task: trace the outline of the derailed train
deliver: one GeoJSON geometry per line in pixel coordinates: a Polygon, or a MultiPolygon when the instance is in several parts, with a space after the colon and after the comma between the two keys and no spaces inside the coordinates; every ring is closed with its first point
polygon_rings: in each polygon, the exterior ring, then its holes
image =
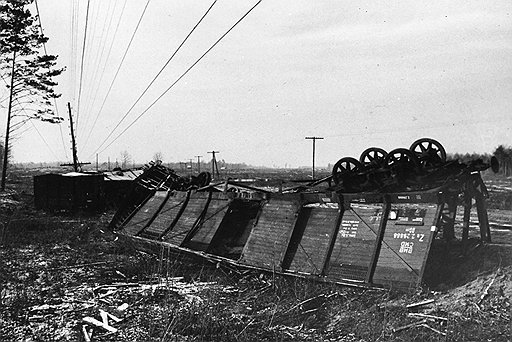
{"type": "Polygon", "coordinates": [[[447,161],[443,146],[433,139],[423,138],[414,142],[409,149],[397,149],[387,153],[383,149],[373,147],[364,151],[359,160],[348,157],[340,159],[335,165],[331,175],[303,186],[272,191],[229,180],[212,184],[209,174],[203,173],[187,182],[175,175],[173,171],[160,165],[151,165],[136,181],[132,192],[110,223],[110,228],[121,237],[121,241],[133,243],[136,247],[158,253],[164,247],[176,255],[185,255],[210,261],[354,286],[383,286],[411,290],[421,284],[433,240],[437,237],[447,241],[458,241],[465,245],[469,235],[469,215],[472,207],[476,205],[480,229],[479,239],[486,242],[491,239],[485,204],[486,190],[479,172],[491,167],[496,172],[498,167],[495,158],[488,163],[478,159],[467,164],[456,161],[447,161]],[[460,238],[455,232],[455,216],[459,204],[465,209],[460,238]]]}

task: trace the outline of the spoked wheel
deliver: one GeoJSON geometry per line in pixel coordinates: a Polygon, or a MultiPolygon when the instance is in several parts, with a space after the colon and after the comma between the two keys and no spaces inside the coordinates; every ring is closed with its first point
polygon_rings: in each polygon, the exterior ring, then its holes
{"type": "Polygon", "coordinates": [[[384,149],[376,147],[371,147],[362,152],[362,153],[359,160],[361,164],[365,167],[380,167],[384,165],[384,162],[387,155],[387,153],[384,149]]]}
{"type": "Polygon", "coordinates": [[[444,164],[446,161],[446,153],[444,147],[437,141],[433,139],[427,138],[423,138],[416,141],[411,145],[410,150],[415,153],[419,161],[421,166],[426,167],[438,166],[444,164]]]}
{"type": "Polygon", "coordinates": [[[385,159],[385,165],[390,168],[394,167],[407,168],[413,169],[418,167],[419,164],[416,155],[410,150],[403,148],[398,148],[389,152],[385,159]]]}
{"type": "Polygon", "coordinates": [[[344,157],[337,161],[333,168],[332,174],[335,184],[340,184],[342,175],[347,175],[354,174],[358,171],[362,169],[362,165],[357,159],[350,157],[344,157]]]}

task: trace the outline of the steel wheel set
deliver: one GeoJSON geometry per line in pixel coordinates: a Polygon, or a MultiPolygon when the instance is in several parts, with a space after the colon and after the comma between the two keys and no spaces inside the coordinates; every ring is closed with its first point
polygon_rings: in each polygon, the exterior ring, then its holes
{"type": "Polygon", "coordinates": [[[398,191],[419,190],[437,186],[446,181],[446,177],[456,177],[459,172],[468,168],[474,168],[478,170],[482,170],[492,166],[480,160],[473,161],[468,165],[453,161],[447,161],[445,148],[436,140],[429,138],[422,138],[413,142],[409,148],[398,148],[388,152],[378,147],[371,147],[363,151],[359,159],[351,157],[344,157],[337,161],[332,170],[332,177],[337,191],[353,193],[367,191],[398,191]]]}

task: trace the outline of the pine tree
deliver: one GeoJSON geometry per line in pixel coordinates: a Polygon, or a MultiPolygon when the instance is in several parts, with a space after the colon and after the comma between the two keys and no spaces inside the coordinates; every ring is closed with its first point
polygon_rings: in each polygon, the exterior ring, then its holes
{"type": "Polygon", "coordinates": [[[54,113],[51,100],[61,96],[53,90],[57,83],[52,79],[60,74],[65,70],[56,68],[57,56],[41,54],[41,49],[48,39],[41,32],[40,28],[37,24],[37,16],[32,15],[28,7],[34,0],[0,0],[0,75],[3,80],[10,79],[10,82],[5,82],[8,90],[7,109],[7,124],[4,145],[4,151],[2,174],[0,190],[4,192],[8,162],[8,156],[10,152],[10,143],[12,139],[12,134],[30,120],[36,119],[52,123],[60,123],[63,119],[54,113]]]}

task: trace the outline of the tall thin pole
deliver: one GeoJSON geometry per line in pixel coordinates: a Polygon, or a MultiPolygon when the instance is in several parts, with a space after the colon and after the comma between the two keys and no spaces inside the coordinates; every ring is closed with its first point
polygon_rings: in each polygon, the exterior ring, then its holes
{"type": "Polygon", "coordinates": [[[15,66],[16,54],[16,50],[13,51],[13,56],[11,74],[10,91],[8,107],[6,133],[5,138],[3,158],[2,176],[1,181],[1,191],[5,190],[6,177],[8,161],[9,140],[10,128],[11,116],[13,97],[14,90],[15,66]]]}
{"type": "Polygon", "coordinates": [[[210,151],[212,152],[207,152],[211,154],[212,154],[212,175],[214,179],[215,177],[215,172],[216,170],[217,178],[220,178],[220,173],[219,175],[218,167],[215,155],[217,153],[221,153],[218,151],[210,151]]]}
{"type": "Polygon", "coordinates": [[[305,137],[305,139],[314,141],[313,142],[313,146],[312,161],[312,179],[315,180],[315,150],[316,140],[322,140],[325,138],[321,137],[317,137],[313,136],[314,137],[305,137]]]}
{"type": "Polygon", "coordinates": [[[201,170],[200,165],[200,158],[202,158],[202,156],[194,156],[197,157],[197,161],[198,173],[202,172],[199,170],[201,170]]]}
{"type": "Polygon", "coordinates": [[[72,147],[73,161],[74,171],[78,173],[78,167],[79,169],[78,162],[76,144],[74,132],[72,115],[71,110],[71,106],[69,102],[68,103],[68,109],[70,122],[70,126],[72,142],[72,147]]]}

